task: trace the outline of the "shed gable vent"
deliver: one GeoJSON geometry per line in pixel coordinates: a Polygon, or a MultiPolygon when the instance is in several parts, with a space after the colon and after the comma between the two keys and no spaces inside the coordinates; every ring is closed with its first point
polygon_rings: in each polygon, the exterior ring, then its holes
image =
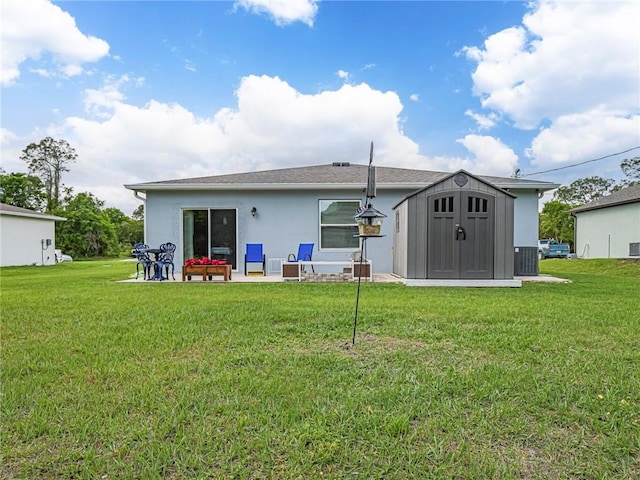
{"type": "Polygon", "coordinates": [[[629,243],[629,256],[640,256],[640,242],[632,242],[634,243],[629,243]]]}

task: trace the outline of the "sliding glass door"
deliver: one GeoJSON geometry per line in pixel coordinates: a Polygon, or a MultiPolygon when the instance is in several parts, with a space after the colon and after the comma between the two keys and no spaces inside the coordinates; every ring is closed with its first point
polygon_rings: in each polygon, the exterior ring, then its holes
{"type": "Polygon", "coordinates": [[[236,266],[236,209],[210,209],[210,258],[223,259],[233,265],[234,270],[236,266]]]}
{"type": "Polygon", "coordinates": [[[237,209],[199,209],[197,210],[183,210],[183,251],[184,259],[196,257],[206,257],[226,260],[235,270],[237,265],[237,209]]]}

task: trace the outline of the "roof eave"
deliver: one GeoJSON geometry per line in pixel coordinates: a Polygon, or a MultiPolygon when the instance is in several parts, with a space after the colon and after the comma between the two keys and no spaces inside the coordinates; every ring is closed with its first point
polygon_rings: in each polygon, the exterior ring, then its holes
{"type": "Polygon", "coordinates": [[[543,192],[554,190],[560,187],[561,184],[547,182],[531,183],[524,184],[522,183],[497,183],[493,182],[494,186],[504,189],[533,190],[537,190],[543,192]]]}
{"type": "Polygon", "coordinates": [[[30,213],[10,211],[8,210],[0,210],[0,214],[27,218],[31,218],[40,220],[61,221],[65,221],[68,219],[66,218],[48,214],[43,214],[36,212],[32,214],[30,213]]]}
{"type": "MultiPolygon", "coordinates": [[[[349,190],[366,188],[366,184],[358,182],[359,183],[231,183],[227,184],[209,183],[164,183],[142,184],[125,184],[124,187],[130,190],[144,192],[149,191],[206,190],[237,191],[278,190],[298,190],[305,189],[328,190],[349,190]]],[[[560,184],[544,182],[524,184],[515,182],[495,184],[498,188],[508,189],[549,191],[558,188],[560,184]]],[[[376,188],[380,190],[417,190],[429,185],[424,182],[412,182],[410,183],[378,183],[376,188]]]]}
{"type": "Polygon", "coordinates": [[[573,214],[577,213],[581,213],[587,211],[602,209],[612,207],[629,204],[638,203],[640,202],[640,199],[629,199],[627,200],[621,201],[603,204],[594,205],[590,206],[583,206],[574,208],[569,210],[569,213],[573,214]]]}

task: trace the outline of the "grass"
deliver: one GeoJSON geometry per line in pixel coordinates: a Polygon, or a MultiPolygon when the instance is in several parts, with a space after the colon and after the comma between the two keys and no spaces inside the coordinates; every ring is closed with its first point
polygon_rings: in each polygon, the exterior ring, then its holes
{"type": "Polygon", "coordinates": [[[315,478],[404,479],[408,478],[583,479],[631,479],[640,477],[640,263],[628,261],[544,260],[541,271],[573,280],[570,284],[526,284],[520,289],[410,288],[395,284],[362,284],[356,346],[351,345],[356,288],[354,284],[118,284],[132,272],[132,263],[116,261],[77,262],[49,267],[4,268],[0,270],[2,330],[1,478],[201,478],[276,479],[315,478]]]}

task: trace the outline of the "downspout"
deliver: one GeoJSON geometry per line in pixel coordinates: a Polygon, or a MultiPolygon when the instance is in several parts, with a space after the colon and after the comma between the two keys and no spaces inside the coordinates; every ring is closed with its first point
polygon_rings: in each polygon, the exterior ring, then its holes
{"type": "Polygon", "coordinates": [[[573,218],[574,230],[574,235],[573,239],[574,251],[576,258],[580,258],[577,253],[577,246],[578,248],[577,239],[577,216],[573,213],[569,213],[572,218],[573,218]]]}
{"type": "Polygon", "coordinates": [[[135,197],[140,200],[144,203],[146,202],[146,197],[142,197],[140,196],[138,191],[136,190],[133,191],[135,197]]]}
{"type": "Polygon", "coordinates": [[[143,213],[144,242],[147,243],[147,232],[146,211],[146,197],[142,197],[137,190],[133,190],[134,196],[136,198],[142,201],[143,203],[143,213]]]}

